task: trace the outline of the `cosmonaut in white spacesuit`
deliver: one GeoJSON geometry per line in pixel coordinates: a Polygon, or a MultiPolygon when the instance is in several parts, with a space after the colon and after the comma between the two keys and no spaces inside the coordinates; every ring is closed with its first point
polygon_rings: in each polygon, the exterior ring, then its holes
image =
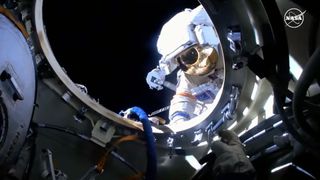
{"type": "Polygon", "coordinates": [[[177,77],[176,93],[173,97],[170,103],[169,116],[170,123],[186,121],[200,114],[197,104],[208,104],[212,103],[222,85],[224,72],[221,58],[222,54],[219,50],[220,42],[213,24],[205,10],[201,5],[193,9],[187,9],[178,13],[163,25],[157,43],[158,52],[162,55],[158,66],[148,73],[146,80],[151,90],[152,89],[162,90],[164,86],[173,89],[164,78],[178,68],[177,77]]]}

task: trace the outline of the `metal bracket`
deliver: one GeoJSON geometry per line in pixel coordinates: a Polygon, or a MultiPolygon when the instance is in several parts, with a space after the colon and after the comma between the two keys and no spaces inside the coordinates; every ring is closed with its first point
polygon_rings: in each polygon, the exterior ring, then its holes
{"type": "Polygon", "coordinates": [[[234,27],[231,29],[230,27],[228,34],[227,33],[227,38],[230,43],[229,48],[235,53],[236,53],[240,52],[242,48],[241,45],[241,34],[240,30],[236,30],[240,28],[238,27],[234,27]]]}
{"type": "Polygon", "coordinates": [[[223,123],[227,120],[229,121],[235,119],[236,114],[235,113],[235,112],[240,94],[240,91],[238,86],[233,85],[232,88],[230,95],[230,99],[229,101],[221,111],[221,114],[223,114],[223,117],[218,121],[214,124],[213,122],[210,122],[208,126],[205,129],[206,134],[207,132],[208,138],[209,139],[211,139],[215,133],[215,132],[219,127],[223,125],[223,123]]]}
{"type": "Polygon", "coordinates": [[[194,136],[195,134],[194,140],[190,143],[195,146],[199,144],[201,142],[203,135],[203,130],[201,129],[197,129],[199,130],[194,131],[194,136]]]}
{"type": "Polygon", "coordinates": [[[170,159],[171,159],[174,153],[173,145],[174,141],[174,136],[173,138],[174,134],[173,134],[169,136],[167,140],[167,145],[169,149],[169,154],[168,154],[170,159]]]}
{"type": "Polygon", "coordinates": [[[52,153],[49,149],[42,149],[40,156],[41,164],[41,176],[43,179],[60,180],[66,180],[68,179],[67,175],[60,170],[54,168],[52,153]]]}
{"type": "Polygon", "coordinates": [[[111,141],[111,139],[113,136],[116,130],[114,126],[111,126],[107,124],[108,123],[102,120],[99,120],[95,125],[92,131],[92,135],[91,140],[92,141],[97,144],[103,147],[105,147],[106,144],[111,141]]]}
{"type": "Polygon", "coordinates": [[[230,99],[229,101],[222,110],[221,113],[225,115],[223,116],[225,119],[226,120],[231,120],[235,119],[235,111],[238,103],[239,95],[240,97],[240,92],[239,88],[233,85],[232,88],[230,95],[230,99]]]}
{"type": "Polygon", "coordinates": [[[73,116],[74,120],[80,123],[84,120],[85,120],[86,116],[85,118],[85,114],[88,110],[89,109],[85,107],[81,107],[79,111],[73,116]]]}

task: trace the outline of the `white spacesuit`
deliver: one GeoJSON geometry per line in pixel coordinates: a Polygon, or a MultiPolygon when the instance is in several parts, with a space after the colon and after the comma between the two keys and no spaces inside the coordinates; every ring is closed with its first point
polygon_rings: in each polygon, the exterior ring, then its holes
{"type": "Polygon", "coordinates": [[[151,89],[163,90],[163,86],[173,89],[165,79],[165,76],[171,74],[178,66],[176,93],[170,102],[169,117],[170,123],[188,120],[200,114],[201,110],[197,109],[199,103],[203,105],[212,103],[222,85],[223,73],[223,64],[221,58],[221,52],[219,52],[220,41],[216,32],[214,26],[204,8],[201,5],[194,9],[186,9],[172,17],[162,28],[157,43],[157,47],[158,51],[162,56],[157,67],[148,73],[146,80],[151,89]]]}

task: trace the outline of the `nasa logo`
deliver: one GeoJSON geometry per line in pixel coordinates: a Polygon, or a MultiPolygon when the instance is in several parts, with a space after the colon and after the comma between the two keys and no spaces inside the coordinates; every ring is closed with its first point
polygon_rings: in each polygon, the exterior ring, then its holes
{"type": "Polygon", "coordinates": [[[301,26],[303,24],[304,20],[304,15],[306,11],[302,12],[300,9],[296,8],[291,8],[289,9],[288,9],[284,15],[284,21],[287,26],[291,28],[297,28],[301,26]]]}

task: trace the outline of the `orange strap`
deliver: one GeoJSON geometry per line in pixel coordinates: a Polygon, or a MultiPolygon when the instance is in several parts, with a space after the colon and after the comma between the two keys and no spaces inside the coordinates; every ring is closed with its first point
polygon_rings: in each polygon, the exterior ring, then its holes
{"type": "Polygon", "coordinates": [[[177,92],[176,95],[183,96],[193,99],[196,99],[196,97],[189,93],[185,92],[177,92]]]}
{"type": "Polygon", "coordinates": [[[22,23],[16,20],[16,19],[13,15],[9,10],[4,8],[1,5],[0,8],[0,13],[7,17],[10,21],[12,21],[15,25],[20,31],[26,39],[30,36],[29,35],[22,23]]]}
{"type": "Polygon", "coordinates": [[[108,156],[115,147],[121,143],[127,141],[134,141],[139,139],[138,136],[134,135],[127,135],[129,136],[125,136],[119,139],[113,143],[111,147],[107,150],[103,156],[102,156],[97,165],[97,169],[99,173],[102,173],[104,169],[108,156]]]}

